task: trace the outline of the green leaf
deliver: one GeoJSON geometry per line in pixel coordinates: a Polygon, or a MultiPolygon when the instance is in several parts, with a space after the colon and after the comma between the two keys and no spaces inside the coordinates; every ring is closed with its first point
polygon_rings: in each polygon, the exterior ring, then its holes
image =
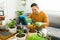
{"type": "Polygon", "coordinates": [[[22,15],[24,11],[16,11],[17,16],[18,16],[22,15]]]}
{"type": "Polygon", "coordinates": [[[30,36],[29,35],[28,40],[45,40],[45,38],[43,37],[38,36],[37,34],[34,34],[30,36]]]}
{"type": "Polygon", "coordinates": [[[20,30],[18,30],[18,35],[22,35],[24,33],[20,30]]]}
{"type": "Polygon", "coordinates": [[[14,26],[16,23],[16,21],[15,20],[11,20],[11,22],[7,23],[6,24],[7,27],[14,28],[14,26]]]}

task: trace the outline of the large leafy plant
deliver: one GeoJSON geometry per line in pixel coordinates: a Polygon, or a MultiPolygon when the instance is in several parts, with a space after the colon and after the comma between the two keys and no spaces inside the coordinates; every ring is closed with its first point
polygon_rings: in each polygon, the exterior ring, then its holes
{"type": "Polygon", "coordinates": [[[14,20],[12,20],[8,23],[6,23],[6,26],[10,28],[14,28],[16,23],[16,21],[14,20]]]}
{"type": "Polygon", "coordinates": [[[36,34],[33,35],[28,37],[28,40],[46,40],[44,38],[39,36],[36,34]]]}
{"type": "Polygon", "coordinates": [[[42,33],[38,33],[40,34],[34,34],[28,37],[27,40],[49,40],[45,37],[44,37],[42,33]]]}

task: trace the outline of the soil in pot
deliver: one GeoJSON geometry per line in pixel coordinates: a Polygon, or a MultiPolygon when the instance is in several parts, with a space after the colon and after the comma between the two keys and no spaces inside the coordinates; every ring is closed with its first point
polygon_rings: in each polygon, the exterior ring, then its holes
{"type": "Polygon", "coordinates": [[[17,29],[21,29],[21,26],[19,25],[17,25],[17,29]]]}
{"type": "Polygon", "coordinates": [[[26,33],[27,33],[27,29],[24,29],[23,32],[26,33]]]}
{"type": "Polygon", "coordinates": [[[16,27],[10,27],[12,29],[16,27]]]}
{"type": "Polygon", "coordinates": [[[33,30],[29,30],[30,33],[35,33],[37,31],[33,30]]]}
{"type": "Polygon", "coordinates": [[[25,34],[19,35],[18,34],[15,36],[20,38],[25,36],[25,34]]]}
{"type": "Polygon", "coordinates": [[[29,32],[31,33],[35,33],[37,31],[34,29],[30,29],[29,32]]]}

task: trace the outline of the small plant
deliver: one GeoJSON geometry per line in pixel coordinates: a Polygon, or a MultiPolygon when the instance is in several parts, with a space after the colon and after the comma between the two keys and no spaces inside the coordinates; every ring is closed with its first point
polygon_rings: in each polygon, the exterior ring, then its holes
{"type": "Polygon", "coordinates": [[[16,21],[15,20],[11,20],[11,22],[7,23],[6,24],[7,27],[11,28],[15,28],[16,21]]]}
{"type": "Polygon", "coordinates": [[[18,30],[18,37],[20,37],[23,33],[21,30],[18,30]]]}
{"type": "Polygon", "coordinates": [[[40,32],[36,34],[38,35],[38,36],[42,38],[44,38],[44,40],[48,40],[48,36],[46,36],[45,38],[44,33],[40,32]]]}
{"type": "Polygon", "coordinates": [[[36,30],[34,24],[30,24],[29,26],[28,24],[29,30],[29,32],[33,33],[37,31],[36,30]]]}
{"type": "Polygon", "coordinates": [[[15,36],[20,37],[24,37],[26,35],[24,34],[23,33],[23,28],[21,23],[20,22],[21,29],[17,31],[19,32],[16,33],[19,33],[15,36]]]}
{"type": "Polygon", "coordinates": [[[22,30],[18,30],[18,34],[16,36],[20,38],[25,36],[25,33],[24,35],[22,30]]]}
{"type": "Polygon", "coordinates": [[[26,39],[29,40],[46,40],[44,37],[40,36],[36,35],[38,34],[34,34],[30,36],[26,39]]]}
{"type": "Polygon", "coordinates": [[[24,11],[16,11],[17,16],[18,16],[22,15],[24,11]]]}
{"type": "Polygon", "coordinates": [[[31,33],[36,32],[35,28],[35,24],[34,24],[32,19],[31,18],[27,18],[26,20],[28,24],[29,32],[33,32],[31,33]]]}

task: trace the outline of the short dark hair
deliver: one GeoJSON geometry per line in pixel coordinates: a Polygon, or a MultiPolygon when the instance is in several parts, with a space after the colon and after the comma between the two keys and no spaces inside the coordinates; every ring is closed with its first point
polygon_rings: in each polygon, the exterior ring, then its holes
{"type": "Polygon", "coordinates": [[[31,7],[36,6],[37,7],[39,6],[35,3],[33,3],[32,2],[31,7]]]}

